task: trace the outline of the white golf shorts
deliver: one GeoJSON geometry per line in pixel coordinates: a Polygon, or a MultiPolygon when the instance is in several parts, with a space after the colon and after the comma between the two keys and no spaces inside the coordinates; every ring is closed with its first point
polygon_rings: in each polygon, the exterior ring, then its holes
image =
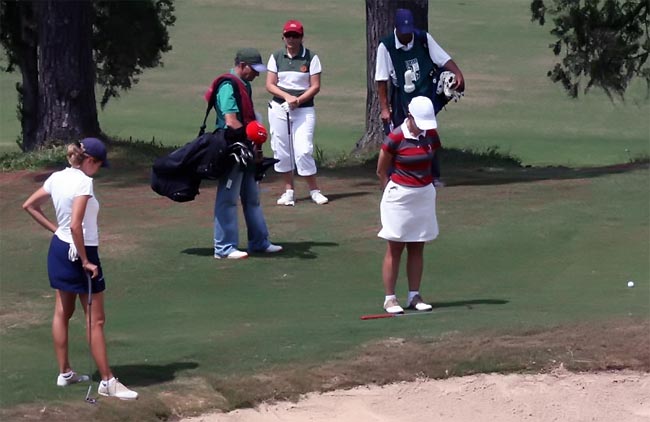
{"type": "Polygon", "coordinates": [[[268,111],[268,118],[271,137],[271,146],[275,158],[281,161],[274,165],[275,172],[284,173],[292,171],[295,164],[299,176],[310,176],[317,173],[316,163],[313,157],[313,139],[316,120],[314,107],[297,108],[290,111],[290,125],[294,143],[290,144],[289,129],[287,122],[287,114],[277,102],[271,100],[268,111]]]}

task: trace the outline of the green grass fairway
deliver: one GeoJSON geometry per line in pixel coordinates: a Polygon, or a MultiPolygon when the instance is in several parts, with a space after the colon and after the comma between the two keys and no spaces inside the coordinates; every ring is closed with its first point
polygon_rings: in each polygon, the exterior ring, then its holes
{"type": "MultiPolygon", "coordinates": [[[[383,297],[379,270],[385,243],[377,238],[379,194],[372,167],[324,172],[321,183],[333,202],[321,208],[309,203],[303,191],[295,208],[273,206],[280,192],[276,178],[263,185],[263,201],[273,240],[287,249],[280,255],[253,257],[246,261],[215,261],[211,255],[213,186],[207,184],[196,202],[177,204],[155,195],[146,184],[146,169],[126,169],[117,164],[98,179],[96,187],[101,204],[102,257],[107,277],[107,331],[111,361],[117,374],[148,398],[137,405],[146,407],[167,392],[183,395],[183,384],[216,390],[227,377],[243,378],[279,368],[307,367],[354,357],[363,345],[388,338],[423,339],[433,342],[457,332],[470,338],[482,332],[515,333],[583,323],[600,324],[613,319],[633,325],[649,319],[649,219],[648,166],[619,166],[587,171],[564,169],[450,169],[451,185],[439,192],[440,238],[427,247],[423,293],[437,307],[432,314],[416,318],[362,321],[360,315],[380,312],[383,297]],[[628,279],[637,282],[633,289],[626,286],[628,279]]],[[[20,211],[20,204],[46,173],[22,172],[2,175],[2,316],[2,375],[1,406],[6,409],[17,404],[82,400],[84,387],[59,389],[52,384],[56,374],[49,329],[52,300],[44,264],[49,236],[20,211]]],[[[71,356],[77,370],[88,368],[81,318],[75,316],[71,329],[71,356]]],[[[495,370],[510,360],[488,363],[467,361],[468,368],[495,370]]],[[[236,391],[229,399],[247,401],[246,391],[236,391]]],[[[403,274],[399,286],[399,296],[406,294],[403,274]]]]}
{"type": "MultiPolygon", "coordinates": [[[[629,368],[650,371],[650,174],[649,104],[642,86],[635,85],[624,102],[611,102],[599,92],[572,101],[544,76],[552,64],[549,30],[530,23],[528,2],[467,0],[459,3],[430,2],[430,27],[435,37],[454,57],[467,77],[468,95],[439,115],[443,144],[443,175],[448,186],[438,191],[439,239],[426,246],[422,295],[434,304],[434,312],[418,317],[361,321],[362,314],[382,313],[381,263],[386,243],[378,238],[380,193],[373,163],[321,169],[318,182],[332,203],[319,207],[308,200],[305,184],[299,180],[297,207],[276,207],[281,182],[272,172],[262,184],[262,201],[272,241],[286,247],[284,253],[232,262],[212,259],[214,182],[205,182],[196,201],[179,205],[156,195],[149,187],[150,156],[134,164],[141,155],[112,143],[112,168],[97,176],[95,188],[100,202],[101,255],[107,281],[106,304],[109,359],[116,375],[142,395],[135,404],[103,399],[94,408],[83,403],[87,385],[62,389],[55,386],[57,371],[50,331],[54,295],[47,281],[46,258],[50,236],[22,211],[21,204],[52,170],[0,172],[0,419],[64,421],[72,414],[79,420],[118,421],[167,420],[213,408],[230,409],[310,391],[485,371],[544,371],[560,364],[578,370],[629,368]],[[494,147],[521,160],[522,167],[462,151],[494,152],[494,147]]],[[[307,45],[320,55],[324,66],[323,89],[317,98],[317,144],[330,160],[350,151],[363,132],[365,115],[365,11],[363,1],[223,1],[188,0],[176,2],[178,21],[171,34],[173,51],[164,57],[165,67],[143,73],[138,85],[99,113],[101,126],[108,135],[178,145],[192,139],[204,115],[203,91],[217,74],[227,70],[238,46],[257,46],[265,57],[281,45],[279,30],[288,17],[304,21],[307,45]]],[[[16,150],[15,75],[0,74],[0,153],[16,150]]],[[[89,363],[80,306],[70,328],[70,356],[76,371],[88,372],[89,363]]],[[[267,99],[261,79],[255,82],[255,105],[264,113],[267,99]]],[[[407,293],[403,267],[397,290],[402,299],[407,293]]],[[[240,215],[240,240],[247,237],[240,215]]]]}

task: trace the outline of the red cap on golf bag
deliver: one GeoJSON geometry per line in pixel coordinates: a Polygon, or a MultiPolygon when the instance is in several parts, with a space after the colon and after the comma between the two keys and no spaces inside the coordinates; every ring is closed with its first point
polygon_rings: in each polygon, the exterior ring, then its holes
{"type": "Polygon", "coordinates": [[[246,132],[247,138],[255,144],[263,144],[267,140],[268,134],[266,128],[258,121],[254,120],[247,124],[246,128],[246,132]]]}

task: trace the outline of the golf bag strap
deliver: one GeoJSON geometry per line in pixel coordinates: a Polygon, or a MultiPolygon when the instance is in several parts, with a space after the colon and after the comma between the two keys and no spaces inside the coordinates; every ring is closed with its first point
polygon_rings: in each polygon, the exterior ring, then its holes
{"type": "Polygon", "coordinates": [[[207,106],[203,122],[199,130],[198,137],[205,133],[207,118],[212,108],[216,107],[216,102],[215,97],[220,85],[226,81],[230,81],[233,85],[233,92],[244,126],[250,122],[256,119],[255,116],[252,100],[246,86],[237,76],[230,73],[224,73],[215,79],[212,83],[210,87],[206,92],[204,96],[207,102],[207,106]]]}

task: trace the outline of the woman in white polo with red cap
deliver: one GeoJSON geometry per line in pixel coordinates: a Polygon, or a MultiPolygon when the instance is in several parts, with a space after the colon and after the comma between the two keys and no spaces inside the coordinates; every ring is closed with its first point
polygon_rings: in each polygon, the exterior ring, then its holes
{"type": "Polygon", "coordinates": [[[406,270],[409,290],[405,307],[418,311],[430,311],[432,306],[424,302],[420,294],[420,288],[423,270],[423,254],[424,244],[438,237],[438,227],[435,209],[436,201],[436,191],[433,184],[431,165],[436,149],[440,147],[440,140],[436,129],[437,125],[433,104],[429,98],[420,96],[412,99],[408,106],[408,115],[402,124],[387,135],[381,148],[377,165],[377,172],[383,191],[380,209],[382,227],[378,236],[388,241],[382,267],[382,276],[385,293],[384,308],[388,313],[398,314],[404,312],[397,299],[395,290],[402,253],[406,248],[407,254],[406,270]]]}
{"type": "Polygon", "coordinates": [[[272,148],[276,159],[280,160],[275,166],[275,171],[282,174],[284,193],[277,201],[278,205],[295,206],[295,187],[293,181],[293,169],[297,170],[298,175],[304,177],[309,187],[311,200],[318,205],[326,204],[329,200],[320,191],[316,178],[317,169],[313,154],[313,139],[316,120],[314,98],[320,92],[321,72],[321,64],[318,55],[303,46],[304,28],[300,21],[288,20],[283,27],[283,35],[284,47],[271,55],[267,65],[268,70],[266,84],[266,90],[274,96],[269,104],[268,114],[272,148]]]}

